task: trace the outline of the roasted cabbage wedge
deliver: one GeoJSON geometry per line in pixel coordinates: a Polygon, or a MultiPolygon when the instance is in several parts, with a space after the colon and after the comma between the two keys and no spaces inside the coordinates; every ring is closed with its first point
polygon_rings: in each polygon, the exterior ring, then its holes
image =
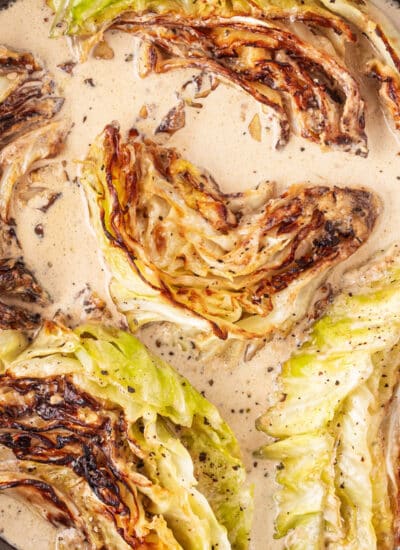
{"type": "Polygon", "coordinates": [[[59,529],[58,548],[70,548],[72,539],[79,548],[117,550],[127,548],[144,549],[246,549],[248,545],[252,506],[251,490],[245,485],[245,473],[236,439],[215,408],[167,364],[149,353],[137,339],[128,333],[94,324],[82,326],[72,331],[48,321],[30,346],[17,331],[0,331],[0,353],[2,372],[0,379],[0,444],[12,451],[11,458],[0,462],[0,489],[28,500],[59,529]]]}
{"type": "Polygon", "coordinates": [[[40,321],[40,314],[25,305],[34,303],[43,305],[48,301],[48,297],[23,262],[11,214],[12,195],[15,185],[34,168],[36,162],[55,156],[60,151],[69,129],[69,122],[62,119],[55,119],[65,100],[58,95],[54,80],[31,53],[12,50],[0,44],[0,329],[35,329],[40,321]]]}
{"type": "Polygon", "coordinates": [[[364,0],[258,0],[254,2],[245,0],[200,2],[119,0],[108,2],[49,0],[56,14],[52,30],[54,36],[62,34],[77,35],[77,48],[83,58],[108,27],[116,28],[135,34],[143,39],[143,46],[138,60],[143,77],[151,71],[163,72],[173,69],[192,67],[212,72],[249,93],[266,108],[278,130],[276,147],[282,147],[289,139],[290,129],[309,140],[330,148],[335,148],[365,156],[368,151],[365,130],[364,105],[357,80],[346,66],[343,55],[345,43],[358,41],[354,28],[369,39],[372,47],[364,72],[380,80],[380,97],[400,129],[400,51],[398,31],[364,0]],[[322,36],[316,48],[311,41],[301,39],[301,33],[283,28],[281,22],[291,23],[296,22],[305,23],[322,36]],[[321,47],[328,39],[331,43],[330,49],[321,47]]]}
{"type": "Polygon", "coordinates": [[[277,330],[286,330],[305,315],[316,296],[316,291],[330,267],[351,255],[371,234],[378,212],[378,204],[374,195],[363,189],[294,186],[281,196],[276,196],[272,187],[267,184],[243,193],[223,194],[210,176],[180,157],[176,151],[133,136],[123,143],[117,125],[109,125],[94,142],[84,163],[81,178],[87,193],[92,221],[112,277],[110,288],[112,296],[120,311],[126,315],[131,329],[156,321],[168,321],[177,324],[192,337],[198,336],[209,344],[211,339],[263,339],[277,330]]]}
{"type": "Polygon", "coordinates": [[[278,511],[276,522],[276,537],[287,537],[287,547],[295,549],[345,548],[361,550],[393,549],[398,538],[398,507],[399,465],[398,444],[399,438],[398,425],[399,403],[392,400],[399,381],[400,355],[400,256],[397,246],[386,256],[378,260],[367,269],[357,272],[358,281],[347,287],[347,291],[338,296],[323,317],[315,323],[307,341],[282,367],[275,402],[259,420],[258,427],[276,440],[259,451],[261,456],[278,461],[277,480],[281,486],[276,496],[278,511]],[[389,417],[392,428],[387,427],[389,417]]]}
{"type": "Polygon", "coordinates": [[[13,188],[24,175],[28,172],[35,162],[54,156],[60,151],[70,127],[70,123],[64,119],[55,119],[63,104],[64,99],[58,95],[55,83],[51,76],[34,57],[31,53],[14,51],[0,44],[0,219],[6,222],[10,222],[10,202],[13,188]]]}

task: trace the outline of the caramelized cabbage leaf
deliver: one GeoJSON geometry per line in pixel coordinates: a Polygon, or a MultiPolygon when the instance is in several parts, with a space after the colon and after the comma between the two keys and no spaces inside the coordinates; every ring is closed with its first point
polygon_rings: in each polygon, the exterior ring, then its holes
{"type": "Polygon", "coordinates": [[[329,268],[355,252],[372,231],[378,210],[376,198],[369,192],[363,189],[294,186],[281,196],[275,196],[272,187],[266,184],[243,193],[223,194],[211,177],[180,157],[175,150],[161,147],[151,142],[131,137],[124,144],[116,126],[111,124],[94,142],[84,164],[81,178],[88,196],[91,218],[112,277],[110,288],[112,296],[120,311],[126,315],[131,329],[156,321],[172,322],[199,339],[256,339],[268,337],[276,330],[287,330],[306,314],[317,295],[316,291],[329,268]]]}
{"type": "Polygon", "coordinates": [[[27,303],[44,304],[48,298],[22,260],[20,247],[17,239],[11,213],[12,196],[15,185],[34,168],[35,163],[58,154],[69,130],[70,124],[62,119],[55,119],[65,100],[57,94],[57,89],[52,78],[31,53],[11,50],[0,44],[0,329],[18,329],[29,330],[37,327],[40,320],[40,313],[25,308],[27,303]]]}
{"type": "Polygon", "coordinates": [[[57,155],[61,149],[70,127],[70,123],[64,119],[54,119],[64,103],[64,99],[58,95],[55,83],[51,76],[41,65],[31,53],[11,50],[5,46],[0,45],[0,219],[6,222],[10,221],[10,204],[13,188],[18,182],[33,166],[35,162],[57,155]]]}
{"type": "MultiPolygon", "coordinates": [[[[245,485],[245,473],[236,439],[215,408],[167,364],[149,353],[137,339],[127,333],[93,324],[79,327],[74,332],[52,323],[47,323],[29,347],[14,330],[0,333],[2,372],[0,379],[0,444],[10,449],[15,458],[0,463],[0,489],[15,492],[42,506],[42,512],[56,526],[75,530],[82,548],[105,548],[109,550],[125,548],[156,549],[244,549],[248,547],[252,502],[250,489],[245,485]]],[[[61,543],[62,532],[58,548],[68,548],[68,542],[61,543]]]]}
{"type": "Polygon", "coordinates": [[[400,129],[400,44],[398,31],[371,3],[363,0],[258,0],[214,1],[208,2],[164,0],[159,1],[119,0],[108,2],[50,0],[50,4],[56,14],[52,29],[53,36],[62,34],[77,35],[77,49],[83,58],[107,28],[113,27],[135,34],[143,39],[144,47],[139,58],[144,61],[143,76],[152,71],[160,72],[187,67],[193,67],[212,72],[249,93],[267,109],[278,128],[277,146],[283,146],[287,141],[291,130],[310,140],[332,148],[337,148],[364,156],[368,152],[364,124],[364,106],[357,81],[337,54],[344,51],[345,42],[357,42],[357,35],[353,29],[369,39],[372,47],[364,72],[380,81],[380,98],[395,122],[396,127],[400,129]],[[284,30],[280,22],[300,22],[311,26],[312,32],[321,34],[321,44],[330,39],[332,48],[315,47],[293,31],[284,30]]]}

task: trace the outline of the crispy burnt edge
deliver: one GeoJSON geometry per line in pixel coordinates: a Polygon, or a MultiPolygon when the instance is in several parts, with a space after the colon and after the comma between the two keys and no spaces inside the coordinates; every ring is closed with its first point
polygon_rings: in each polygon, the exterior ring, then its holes
{"type": "MultiPolygon", "coordinates": [[[[139,485],[139,478],[130,481],[120,467],[121,460],[129,460],[139,472],[144,466],[142,458],[134,454],[133,449],[138,446],[128,433],[128,425],[122,409],[116,406],[111,408],[76,387],[69,376],[57,376],[44,379],[30,378],[16,378],[8,374],[0,376],[0,388],[7,394],[0,405],[0,444],[10,449],[18,460],[67,467],[86,482],[102,505],[102,513],[113,521],[118,534],[132,548],[146,548],[146,540],[135,535],[133,524],[138,518],[138,505],[131,484],[139,485]],[[91,422],[79,412],[83,411],[92,410],[91,422]],[[128,498],[131,502],[131,507],[125,502],[128,498]],[[127,441],[132,442],[128,451],[127,441]],[[132,511],[132,502],[135,507],[132,511]]],[[[56,492],[54,488],[36,476],[36,479],[16,479],[0,485],[0,489],[31,485],[60,512],[68,526],[83,526],[64,502],[61,494],[56,492]]]]}
{"type": "Polygon", "coordinates": [[[29,330],[34,328],[39,324],[41,317],[39,313],[31,312],[20,306],[17,302],[34,303],[40,305],[45,304],[49,300],[47,296],[36,280],[32,273],[27,269],[22,259],[4,258],[0,260],[0,329],[24,329],[29,330]],[[5,299],[16,303],[7,303],[3,301],[5,299]]]}
{"type": "Polygon", "coordinates": [[[382,42],[392,61],[396,71],[391,70],[387,65],[379,63],[373,61],[367,64],[366,75],[376,79],[380,82],[380,94],[390,113],[394,121],[396,129],[400,131],[400,58],[396,51],[385,34],[383,28],[378,24],[375,29],[376,34],[382,42]]]}
{"type": "Polygon", "coordinates": [[[14,305],[9,305],[0,300],[0,330],[30,330],[35,328],[39,325],[41,318],[41,314],[30,312],[22,307],[14,305]]]}
{"type": "Polygon", "coordinates": [[[30,271],[26,267],[24,263],[21,259],[0,259],[0,295],[5,294],[16,298],[20,298],[22,301],[30,303],[40,303],[46,300],[46,296],[34,277],[30,271]]]}
{"type": "Polygon", "coordinates": [[[147,57],[145,74],[155,71],[160,73],[179,68],[189,67],[211,71],[241,88],[273,112],[280,127],[280,135],[276,144],[277,148],[283,147],[289,139],[290,131],[289,112],[299,127],[301,137],[328,147],[335,147],[364,157],[368,154],[365,126],[364,103],[361,98],[359,86],[350,73],[331,56],[308,45],[295,35],[278,27],[265,26],[217,18],[200,20],[179,18],[168,16],[147,16],[143,17],[126,14],[115,21],[111,27],[135,34],[153,45],[146,49],[147,57]],[[234,65],[237,54],[237,48],[244,47],[264,48],[273,52],[285,51],[290,61],[285,63],[274,60],[255,61],[245,69],[234,65]],[[214,42],[210,32],[222,28],[254,34],[255,40],[249,42],[248,35],[240,42],[225,46],[214,42]],[[281,101],[275,100],[256,88],[259,83],[281,96],[281,101]],[[326,76],[316,82],[311,75],[316,71],[326,76]],[[268,45],[269,38],[276,42],[275,49],[268,45]],[[339,118],[327,116],[331,108],[339,118]],[[163,61],[158,61],[160,55],[166,57],[163,61]],[[311,107],[314,115],[309,118],[311,107]],[[335,88],[342,89],[339,94],[335,88]],[[343,75],[338,80],[337,74],[343,75]]]}
{"type": "Polygon", "coordinates": [[[184,102],[180,101],[176,106],[172,107],[161,121],[155,131],[155,134],[162,133],[166,133],[172,135],[185,126],[186,119],[184,102]]]}
{"type": "MultiPolygon", "coordinates": [[[[297,278],[328,269],[352,255],[368,238],[373,229],[379,213],[380,204],[374,194],[364,189],[357,189],[321,186],[296,188],[281,195],[280,200],[290,197],[290,202],[275,210],[266,230],[275,229],[280,234],[292,231],[302,213],[302,201],[299,195],[303,194],[305,200],[315,200],[316,204],[311,223],[301,228],[278,272],[268,281],[269,303],[270,308],[265,314],[273,310],[271,296],[285,289],[297,278]],[[352,202],[352,213],[362,227],[358,235],[354,226],[346,227],[346,220],[341,223],[326,220],[324,212],[318,209],[318,198],[323,199],[328,193],[336,204],[338,196],[347,196],[352,202]],[[297,249],[306,238],[309,233],[320,228],[322,232],[318,239],[314,239],[311,253],[302,258],[295,259],[297,249]]],[[[120,204],[118,195],[113,183],[114,178],[125,164],[125,171],[131,160],[129,152],[122,143],[118,125],[108,125],[104,132],[104,143],[105,157],[104,168],[107,187],[112,201],[110,224],[113,235],[107,228],[104,210],[101,205],[102,196],[97,197],[102,227],[110,245],[121,250],[125,255],[132,269],[149,287],[157,291],[168,301],[175,306],[207,322],[215,335],[221,340],[225,340],[230,336],[229,331],[225,326],[191,309],[176,298],[159,276],[159,287],[149,282],[137,267],[135,253],[127,246],[119,227],[127,207],[120,204]]],[[[170,181],[169,165],[172,158],[180,158],[175,150],[161,147],[146,140],[146,145],[150,144],[154,151],[161,151],[162,162],[158,162],[153,153],[154,165],[164,178],[170,181]]],[[[140,175],[140,167],[136,172],[125,174],[130,183],[126,203],[132,206],[135,202],[138,191],[138,179],[140,175]]],[[[218,196],[221,202],[237,197],[242,194],[224,194],[212,179],[213,188],[210,196],[214,198],[218,196]]],[[[236,337],[261,337],[238,328],[236,337]]],[[[227,207],[217,207],[216,211],[227,222],[227,207]]],[[[132,132],[130,138],[134,143],[138,133],[132,132]]],[[[147,264],[154,270],[153,264],[147,259],[147,264]]],[[[131,240],[142,246],[131,235],[131,240]]],[[[268,292],[263,286],[261,293],[268,292]]],[[[141,151],[136,147],[136,155],[141,151]]],[[[233,227],[231,221],[227,227],[233,227]]]]}
{"type": "Polygon", "coordinates": [[[40,307],[46,305],[49,301],[49,297],[45,291],[41,288],[33,274],[27,268],[21,258],[0,258],[0,330],[32,330],[37,328],[41,321],[41,314],[34,308],[29,308],[23,307],[22,303],[33,304],[40,307]]]}
{"type": "Polygon", "coordinates": [[[378,61],[374,60],[367,64],[366,75],[378,81],[379,85],[379,95],[381,96],[383,103],[393,120],[396,129],[400,131],[400,74],[392,70],[378,61]]]}
{"type": "Polygon", "coordinates": [[[64,102],[64,98],[55,95],[56,89],[55,83],[46,71],[29,52],[15,52],[0,45],[0,76],[5,76],[12,73],[16,74],[17,85],[0,103],[0,149],[17,137],[25,133],[36,126],[40,125],[53,118],[60,110],[64,102]]]}

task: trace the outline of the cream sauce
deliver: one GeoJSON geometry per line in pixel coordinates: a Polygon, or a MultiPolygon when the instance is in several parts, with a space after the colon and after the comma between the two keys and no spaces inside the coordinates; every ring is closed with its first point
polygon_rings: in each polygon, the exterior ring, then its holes
{"type": "MultiPolygon", "coordinates": [[[[132,59],[136,42],[131,36],[120,33],[110,33],[107,38],[115,53],[113,61],[92,59],[74,68],[72,77],[56,67],[72,59],[72,53],[64,39],[53,41],[47,37],[52,13],[38,0],[17,0],[16,4],[0,14],[0,42],[15,48],[29,49],[39,56],[53,73],[66,100],[63,112],[74,123],[64,154],[66,175],[58,163],[52,175],[45,171],[41,184],[63,195],[45,214],[38,210],[38,197],[16,202],[14,210],[24,257],[53,299],[46,315],[53,316],[59,309],[70,315],[70,323],[78,322],[82,314],[79,295],[88,285],[108,302],[118,324],[122,321],[110,302],[107,290],[107,271],[97,250],[95,239],[90,228],[82,190],[75,180],[80,166],[73,161],[84,157],[89,143],[109,121],[118,120],[124,130],[134,125],[150,136],[168,110],[177,103],[176,91],[197,72],[190,70],[149,77],[143,80],[137,77],[132,59]],[[144,121],[137,118],[142,105],[147,105],[149,116],[144,121]],[[38,236],[33,229],[39,224],[43,224],[43,237],[38,236]]],[[[202,109],[186,108],[186,126],[168,140],[168,145],[174,145],[188,159],[211,172],[224,191],[238,191],[257,185],[260,181],[274,180],[282,190],[292,183],[308,182],[314,184],[362,185],[374,189],[382,198],[383,212],[380,221],[368,244],[335,271],[336,281],[345,268],[363,262],[372,253],[399,238],[397,221],[400,211],[400,141],[386,124],[371,84],[362,86],[367,102],[367,127],[370,151],[368,160],[337,152],[322,152],[320,148],[294,137],[283,151],[274,151],[272,133],[264,131],[260,144],[249,135],[248,125],[257,112],[264,121],[261,109],[254,100],[240,91],[221,84],[203,103],[202,109]]],[[[252,458],[253,451],[267,439],[254,428],[255,419],[265,410],[280,364],[294,348],[297,341],[294,335],[285,342],[278,340],[268,345],[250,361],[234,367],[207,360],[207,365],[195,361],[182,351],[156,345],[156,340],[164,341],[162,327],[148,327],[139,336],[157,353],[162,355],[188,377],[217,406],[238,435],[251,481],[255,484],[255,513],[251,550],[279,549],[282,543],[272,540],[274,507],[272,497],[275,465],[252,458]]],[[[50,535],[41,522],[31,522],[20,506],[11,507],[8,496],[0,498],[0,524],[10,542],[25,550],[45,550],[50,535]]],[[[388,7],[389,15],[400,22],[400,10],[388,7]]],[[[356,66],[359,53],[355,49],[351,54],[356,66]]]]}

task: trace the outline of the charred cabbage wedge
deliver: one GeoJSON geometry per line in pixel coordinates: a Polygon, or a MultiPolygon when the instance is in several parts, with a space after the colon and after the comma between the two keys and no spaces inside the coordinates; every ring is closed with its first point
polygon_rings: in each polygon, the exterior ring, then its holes
{"type": "Polygon", "coordinates": [[[299,135],[326,147],[335,148],[361,155],[367,155],[367,141],[364,129],[364,105],[357,82],[338,53],[343,54],[345,43],[358,41],[354,29],[367,37],[372,47],[364,72],[380,80],[380,97],[394,120],[396,127],[400,129],[400,49],[398,33],[369,3],[362,0],[269,0],[222,2],[201,2],[120,0],[108,2],[49,0],[56,14],[52,30],[54,36],[62,34],[76,35],[82,58],[108,27],[113,27],[135,34],[143,39],[143,47],[139,59],[142,76],[152,71],[163,72],[173,69],[192,67],[212,72],[249,93],[265,107],[278,128],[277,147],[283,146],[289,138],[290,128],[299,135]],[[283,30],[281,22],[301,22],[311,27],[314,34],[318,32],[323,37],[316,48],[311,41],[304,41],[296,31],[283,30]],[[331,41],[330,49],[320,47],[327,39],[331,41]]]}
{"type": "Polygon", "coordinates": [[[103,253],[112,275],[111,294],[118,307],[127,317],[131,329],[156,321],[170,321],[210,344],[210,339],[262,339],[279,329],[285,331],[306,314],[329,267],[350,256],[368,238],[376,220],[378,209],[376,198],[368,191],[360,189],[294,186],[281,196],[276,196],[271,185],[262,185],[245,193],[223,194],[211,177],[180,157],[176,151],[131,136],[124,144],[116,125],[110,125],[94,142],[84,163],[81,178],[88,196],[91,216],[103,253]]]}
{"type": "Polygon", "coordinates": [[[399,432],[394,422],[388,433],[387,418],[399,418],[398,402],[389,407],[399,380],[400,358],[400,255],[397,247],[388,255],[360,273],[358,282],[336,298],[324,317],[315,324],[308,340],[282,367],[276,401],[260,420],[258,427],[277,440],[261,450],[260,455],[280,462],[277,479],[281,486],[276,498],[278,513],[276,520],[276,537],[288,535],[287,547],[295,549],[345,548],[361,550],[392,549],[398,540],[399,432]]]}
{"type": "Polygon", "coordinates": [[[0,219],[6,222],[10,221],[9,209],[12,191],[15,185],[30,169],[35,162],[56,155],[60,150],[70,127],[70,123],[63,119],[53,120],[63,105],[64,99],[58,96],[55,83],[49,74],[29,52],[21,52],[13,51],[4,46],[0,45],[0,219]]]}
{"type": "Polygon", "coordinates": [[[2,365],[0,380],[0,444],[13,451],[11,458],[0,462],[0,489],[22,496],[39,505],[50,521],[61,529],[57,548],[70,548],[71,540],[81,548],[119,550],[126,548],[149,549],[244,549],[248,547],[252,502],[250,490],[245,485],[245,473],[236,439],[215,408],[167,364],[150,354],[140,342],[128,333],[95,325],[81,326],[73,332],[52,323],[47,323],[29,347],[18,331],[0,331],[0,354],[2,365]]]}
{"type": "Polygon", "coordinates": [[[65,100],[58,95],[54,80],[31,53],[11,50],[0,44],[0,329],[34,329],[40,320],[40,315],[21,306],[20,302],[44,304],[48,298],[24,264],[20,256],[21,252],[16,237],[10,212],[12,192],[16,184],[34,167],[35,163],[56,155],[60,150],[69,128],[69,123],[62,119],[54,120],[65,100]]]}

